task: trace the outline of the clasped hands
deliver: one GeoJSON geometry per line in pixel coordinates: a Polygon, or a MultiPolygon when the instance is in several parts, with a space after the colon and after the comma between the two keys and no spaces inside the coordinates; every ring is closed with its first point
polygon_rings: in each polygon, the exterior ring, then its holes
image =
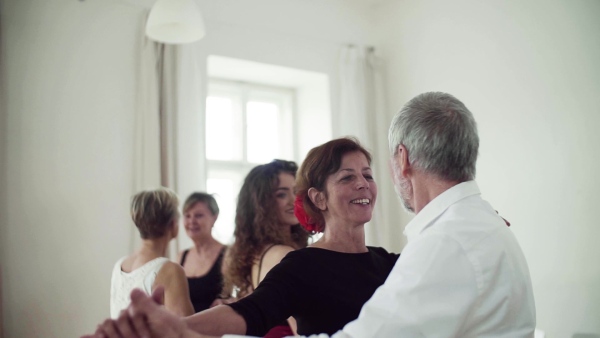
{"type": "Polygon", "coordinates": [[[95,334],[82,336],[81,338],[141,338],[162,337],[183,338],[186,331],[186,325],[182,318],[175,315],[164,308],[163,304],[164,290],[162,287],[157,287],[150,297],[142,291],[135,288],[131,293],[131,302],[127,309],[121,311],[120,316],[116,319],[107,319],[98,326],[95,334]]]}

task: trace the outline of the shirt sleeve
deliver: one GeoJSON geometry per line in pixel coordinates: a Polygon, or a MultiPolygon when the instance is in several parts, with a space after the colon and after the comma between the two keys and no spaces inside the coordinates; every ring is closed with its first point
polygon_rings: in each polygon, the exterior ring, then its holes
{"type": "Polygon", "coordinates": [[[440,337],[456,337],[478,294],[475,269],[461,247],[455,240],[441,234],[433,234],[422,238],[407,246],[386,281],[363,307],[358,319],[346,325],[343,329],[331,337],[340,338],[399,337],[403,338],[435,336],[440,337]]]}
{"type": "Polygon", "coordinates": [[[252,336],[264,336],[271,328],[284,322],[291,315],[292,307],[296,302],[297,290],[294,284],[296,278],[292,263],[285,259],[270,270],[260,284],[251,294],[235,303],[229,304],[230,307],[244,318],[247,326],[246,334],[252,336]]]}

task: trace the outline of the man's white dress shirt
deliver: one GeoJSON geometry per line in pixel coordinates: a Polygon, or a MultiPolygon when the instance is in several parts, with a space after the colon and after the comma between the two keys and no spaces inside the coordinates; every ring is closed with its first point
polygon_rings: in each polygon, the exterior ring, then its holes
{"type": "Polygon", "coordinates": [[[406,227],[405,234],[408,238],[408,243],[386,281],[363,307],[358,319],[348,324],[332,337],[338,338],[399,337],[441,337],[482,338],[486,337],[505,338],[533,337],[536,321],[535,306],[530,276],[525,258],[515,237],[504,221],[486,201],[481,198],[479,188],[474,180],[456,185],[441,194],[424,207],[406,227]]]}

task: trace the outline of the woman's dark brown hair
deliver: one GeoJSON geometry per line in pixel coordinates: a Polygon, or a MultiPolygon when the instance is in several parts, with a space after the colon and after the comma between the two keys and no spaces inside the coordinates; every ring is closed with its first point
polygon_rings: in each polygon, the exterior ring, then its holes
{"type": "Polygon", "coordinates": [[[354,152],[362,152],[365,156],[369,164],[371,163],[371,154],[364,148],[360,144],[357,139],[345,137],[333,140],[310,150],[302,164],[298,172],[296,182],[297,196],[301,197],[303,201],[303,207],[307,215],[315,222],[317,232],[322,232],[325,226],[324,219],[321,210],[314,205],[308,196],[308,191],[311,187],[326,193],[325,189],[326,181],[329,176],[339,170],[344,155],[354,152]]]}
{"type": "Polygon", "coordinates": [[[284,233],[288,228],[281,226],[277,210],[275,192],[279,184],[279,173],[286,173],[296,175],[297,165],[292,161],[275,160],[267,164],[260,165],[252,169],[246,177],[239,194],[237,203],[234,234],[235,242],[229,249],[226,256],[225,285],[224,290],[230,290],[233,285],[239,290],[237,296],[244,297],[252,288],[251,272],[253,264],[268,244],[275,244],[288,245],[298,249],[306,246],[309,234],[298,224],[291,227],[291,243],[289,234],[284,233]]]}

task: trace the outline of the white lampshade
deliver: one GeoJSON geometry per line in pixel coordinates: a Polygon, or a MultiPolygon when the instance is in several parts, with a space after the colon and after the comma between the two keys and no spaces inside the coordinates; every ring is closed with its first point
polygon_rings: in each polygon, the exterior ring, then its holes
{"type": "Polygon", "coordinates": [[[146,25],[146,35],[151,39],[162,43],[179,44],[195,42],[205,36],[205,28],[203,19],[200,10],[194,0],[158,0],[153,6],[150,12],[146,25]]]}

